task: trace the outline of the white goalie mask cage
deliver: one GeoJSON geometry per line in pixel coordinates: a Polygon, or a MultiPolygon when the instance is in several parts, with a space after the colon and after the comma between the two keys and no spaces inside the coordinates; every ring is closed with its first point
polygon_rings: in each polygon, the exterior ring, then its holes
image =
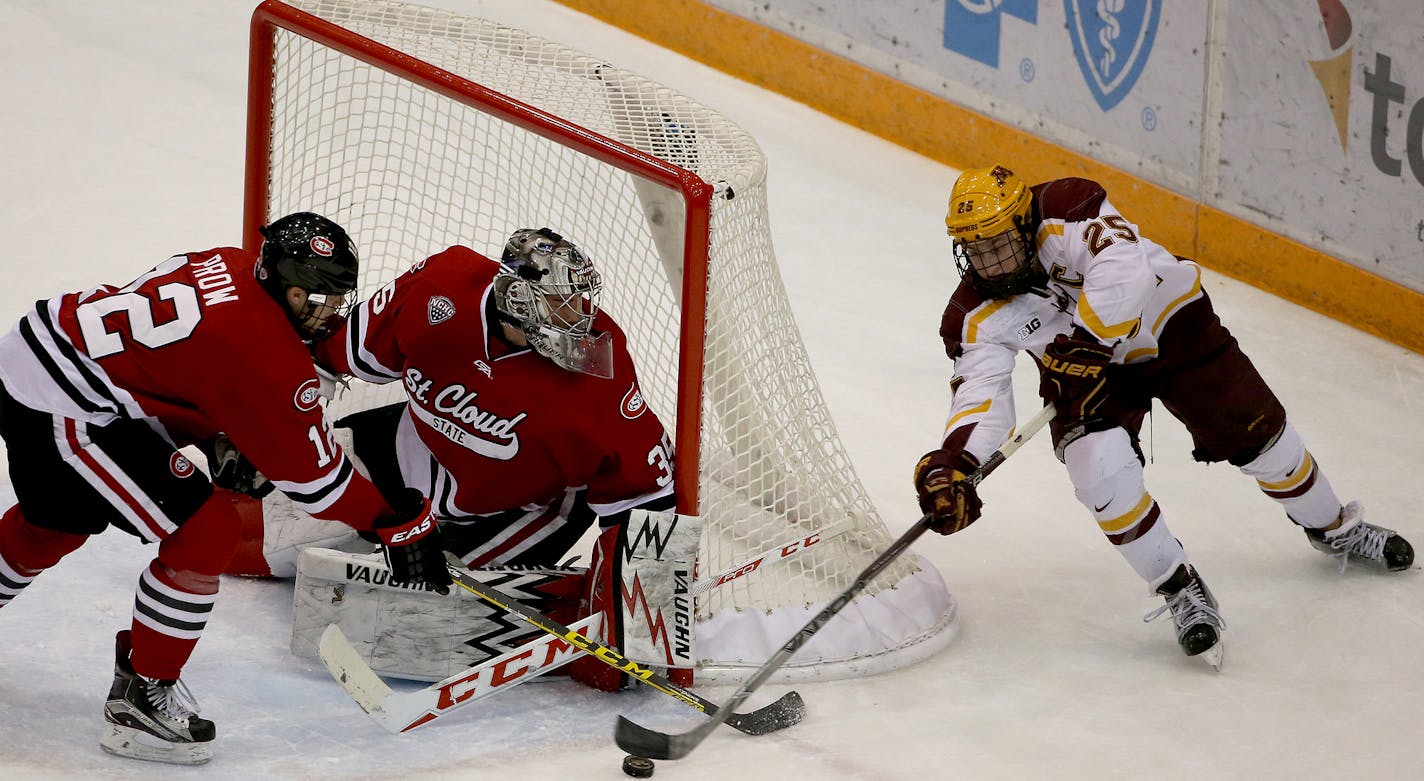
{"type": "Polygon", "coordinates": [[[606,378],[612,377],[611,336],[594,332],[592,328],[603,286],[601,276],[591,260],[575,245],[548,228],[525,228],[512,233],[503,251],[501,271],[495,286],[496,308],[518,324],[532,348],[564,369],[606,378]]]}

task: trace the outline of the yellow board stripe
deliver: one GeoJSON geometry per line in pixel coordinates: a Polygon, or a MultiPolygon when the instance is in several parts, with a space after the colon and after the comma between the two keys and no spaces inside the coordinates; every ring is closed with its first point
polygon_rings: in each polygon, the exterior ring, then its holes
{"type": "Polygon", "coordinates": [[[792,37],[695,0],[555,0],[565,5],[746,81],[804,103],[821,112],[956,169],[1008,162],[1029,182],[1068,176],[1088,177],[1102,183],[1145,233],[1174,253],[1193,258],[1206,267],[1420,353],[1424,353],[1424,294],[1393,282],[1219,210],[1002,123],[792,37]]]}

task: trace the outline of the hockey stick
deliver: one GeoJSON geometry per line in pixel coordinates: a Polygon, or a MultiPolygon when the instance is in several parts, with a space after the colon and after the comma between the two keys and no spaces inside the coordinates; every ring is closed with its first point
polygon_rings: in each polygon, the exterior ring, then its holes
{"type": "MultiPolygon", "coordinates": [[[[578,657],[578,648],[560,637],[547,633],[506,653],[460,671],[418,690],[398,693],[392,690],[364,660],[338,625],[330,624],[319,639],[318,654],[326,669],[348,694],[373,720],[393,734],[414,730],[456,710],[556,669],[578,657]]],[[[851,528],[850,522],[843,522],[770,549],[694,584],[688,594],[694,597],[756,571],[770,558],[772,563],[787,559],[815,545],[839,536],[851,528]]],[[[586,637],[599,635],[601,615],[595,614],[573,624],[569,627],[586,637]]]]}
{"type": "MultiPolygon", "coordinates": [[[[321,637],[318,649],[320,658],[328,671],[365,712],[382,727],[394,733],[413,730],[453,711],[555,669],[577,658],[579,651],[577,647],[550,634],[545,634],[502,655],[458,672],[417,691],[396,693],[372,670],[336,624],[329,624],[321,637]]],[[[572,630],[597,634],[601,626],[601,614],[593,614],[572,625],[572,630]]]]}
{"type": "Polygon", "coordinates": [[[643,667],[612,649],[528,607],[496,588],[481,582],[463,570],[451,566],[450,573],[455,583],[481,599],[519,617],[528,623],[581,649],[604,663],[681,702],[706,714],[718,713],[718,723],[724,720],[732,727],[750,735],[760,735],[786,728],[801,721],[806,712],[804,702],[797,692],[789,692],[777,701],[749,713],[733,713],[731,708],[722,707],[680,686],[652,669],[643,667]]]}
{"type": "MultiPolygon", "coordinates": [[[[929,528],[930,516],[924,515],[859,574],[850,586],[835,598],[788,641],[715,713],[705,722],[686,732],[670,734],[648,729],[622,716],[618,718],[615,730],[615,741],[620,748],[631,754],[652,759],[680,759],[697,747],[733,709],[739,706],[857,595],[865,588],[870,581],[898,557],[929,528]]],[[[1025,424],[1020,432],[996,451],[966,480],[975,486],[997,468],[1055,415],[1054,406],[1048,405],[1025,424]]]]}
{"type": "Polygon", "coordinates": [[[723,585],[731,581],[756,571],[771,557],[773,564],[795,555],[818,543],[832,539],[850,530],[853,524],[847,519],[822,531],[818,531],[763,552],[752,558],[727,568],[717,574],[694,583],[688,591],[688,595],[694,597],[723,585]]]}

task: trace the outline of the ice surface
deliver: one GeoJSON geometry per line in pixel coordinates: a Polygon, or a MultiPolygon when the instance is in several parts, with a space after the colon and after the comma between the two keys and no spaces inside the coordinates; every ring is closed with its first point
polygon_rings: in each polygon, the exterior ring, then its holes
{"type": "MultiPolygon", "coordinates": [[[[1424,776],[1420,697],[1424,692],[1424,585],[1418,569],[1389,577],[1354,567],[1343,576],[1235,469],[1193,464],[1182,427],[1159,413],[1148,428],[1148,485],[1223,606],[1230,652],[1220,675],[1179,654],[1169,626],[1139,621],[1156,603],[1081,508],[1045,442],[1033,441],[983,486],[984,520],[954,538],[925,538],[916,547],[939,566],[960,604],[961,634],[943,654],[912,669],[865,680],[799,686],[811,712],[804,724],[778,735],[752,739],[725,728],[680,763],[659,763],[658,779],[1391,779],[1424,776]]],[[[318,666],[289,654],[290,589],[282,583],[229,580],[185,677],[220,732],[216,758],[205,768],[175,768],[113,758],[98,749],[102,701],[110,680],[113,632],[127,624],[136,577],[152,555],[132,538],[110,532],[69,557],[0,614],[0,779],[258,779],[624,778],[610,731],[619,712],[652,726],[683,730],[700,717],[655,692],[596,694],[564,681],[526,686],[406,736],[390,736],[366,718],[318,666]]],[[[0,0],[0,179],[1,313],[14,320],[35,299],[101,282],[123,282],[174,252],[239,243],[248,0],[0,0]]],[[[908,475],[944,423],[949,371],[935,332],[954,277],[941,220],[954,171],[543,0],[445,0],[438,5],[497,19],[597,53],[695,96],[747,128],[768,152],[774,241],[795,312],[842,436],[875,502],[897,534],[917,516],[908,475]]],[[[1424,358],[1209,272],[1204,281],[1225,319],[1278,393],[1342,497],[1363,499],[1372,519],[1424,541],[1417,499],[1424,460],[1424,358]]],[[[1024,364],[1020,399],[1031,403],[1031,368],[1024,364]]],[[[780,695],[785,687],[766,686],[753,705],[780,695]]]]}

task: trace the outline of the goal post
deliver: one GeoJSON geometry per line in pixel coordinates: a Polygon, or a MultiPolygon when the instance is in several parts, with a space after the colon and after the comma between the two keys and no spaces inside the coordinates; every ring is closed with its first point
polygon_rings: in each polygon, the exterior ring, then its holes
{"type": "MultiPolygon", "coordinates": [[[[645,397],[675,439],[677,510],[704,518],[699,573],[715,574],[793,541],[815,540],[791,556],[770,556],[753,570],[697,597],[696,655],[701,680],[735,677],[758,666],[844,586],[890,540],[839,439],[800,338],[772,250],[766,195],[766,160],[753,138],[717,112],[663,85],[578,50],[491,21],[389,0],[265,0],[252,19],[243,238],[249,250],[261,246],[259,227],[273,217],[301,209],[323,213],[345,226],[362,253],[359,295],[365,297],[419,260],[457,243],[496,257],[514,228],[549,226],[574,240],[604,270],[603,306],[625,330],[645,397]]],[[[950,641],[957,606],[934,567],[921,558],[908,557],[881,577],[787,666],[782,679],[835,678],[893,669],[922,659],[950,641]]],[[[331,404],[333,416],[403,400],[402,387],[358,384],[331,404]]]]}

